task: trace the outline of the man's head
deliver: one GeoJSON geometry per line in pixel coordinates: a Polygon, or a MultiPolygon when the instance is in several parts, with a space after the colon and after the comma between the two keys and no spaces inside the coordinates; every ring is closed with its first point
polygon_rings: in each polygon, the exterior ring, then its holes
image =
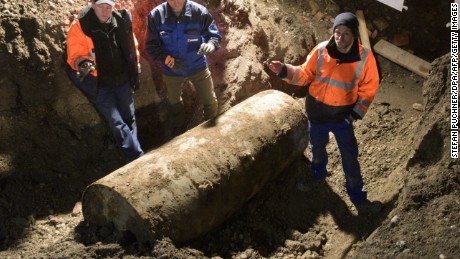
{"type": "Polygon", "coordinates": [[[185,0],[167,0],[167,2],[171,8],[172,8],[175,13],[180,13],[182,10],[183,9],[185,0]]]}
{"type": "Polygon", "coordinates": [[[112,12],[115,4],[115,0],[93,0],[92,3],[92,7],[94,10],[97,17],[101,23],[103,23],[107,22],[110,17],[112,16],[112,12]]]}
{"type": "Polygon", "coordinates": [[[360,34],[358,33],[359,23],[355,15],[351,13],[347,12],[348,13],[342,13],[338,15],[335,19],[333,27],[334,39],[338,50],[342,53],[348,53],[352,46],[355,38],[360,34]]]}

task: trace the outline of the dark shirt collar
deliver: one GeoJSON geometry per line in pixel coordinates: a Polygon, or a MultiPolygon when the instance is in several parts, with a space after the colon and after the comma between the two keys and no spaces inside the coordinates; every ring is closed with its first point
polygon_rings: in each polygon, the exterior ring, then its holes
{"type": "Polygon", "coordinates": [[[351,48],[349,52],[344,54],[344,53],[339,52],[333,36],[332,36],[327,45],[326,46],[327,51],[328,49],[328,53],[332,58],[337,59],[338,64],[343,63],[352,63],[358,61],[362,60],[361,59],[359,51],[359,43],[357,38],[356,37],[351,48]]]}
{"type": "Polygon", "coordinates": [[[113,12],[112,15],[106,23],[107,24],[111,25],[111,26],[116,28],[117,26],[118,28],[118,24],[117,19],[115,19],[113,12]]]}

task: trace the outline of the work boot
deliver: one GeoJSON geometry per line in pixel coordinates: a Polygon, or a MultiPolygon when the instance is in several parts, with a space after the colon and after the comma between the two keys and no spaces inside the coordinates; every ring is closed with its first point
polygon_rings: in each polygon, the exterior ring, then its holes
{"type": "Polygon", "coordinates": [[[355,205],[359,215],[375,215],[379,213],[380,213],[383,208],[383,204],[381,202],[377,201],[372,201],[372,202],[366,199],[366,200],[359,204],[355,205]]]}

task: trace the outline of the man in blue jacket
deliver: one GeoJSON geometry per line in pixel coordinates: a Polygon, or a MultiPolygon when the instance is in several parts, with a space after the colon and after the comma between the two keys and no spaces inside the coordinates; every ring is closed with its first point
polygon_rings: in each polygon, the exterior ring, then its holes
{"type": "Polygon", "coordinates": [[[169,104],[169,111],[173,124],[174,133],[179,134],[185,131],[184,105],[181,98],[182,86],[186,80],[190,80],[196,90],[199,99],[203,106],[203,120],[213,119],[217,114],[217,102],[210,70],[208,69],[206,55],[218,49],[221,38],[216,25],[212,16],[204,6],[188,0],[168,0],[153,9],[149,14],[147,22],[148,26],[146,41],[146,50],[152,59],[162,66],[169,104]]]}

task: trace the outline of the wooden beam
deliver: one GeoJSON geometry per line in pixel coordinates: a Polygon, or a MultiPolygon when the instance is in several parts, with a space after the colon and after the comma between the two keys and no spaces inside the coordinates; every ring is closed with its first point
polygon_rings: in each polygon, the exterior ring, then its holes
{"type": "Polygon", "coordinates": [[[359,22],[359,32],[362,45],[369,49],[371,49],[370,41],[369,40],[369,36],[366,23],[364,16],[364,14],[362,10],[359,10],[355,12],[359,22]]]}
{"type": "Polygon", "coordinates": [[[374,47],[375,52],[392,61],[413,72],[421,76],[426,78],[428,76],[431,69],[431,64],[428,62],[400,48],[384,40],[380,40],[374,47]]]}
{"type": "Polygon", "coordinates": [[[311,15],[314,16],[320,9],[319,5],[316,2],[316,0],[309,0],[309,3],[311,11],[311,15]]]}

